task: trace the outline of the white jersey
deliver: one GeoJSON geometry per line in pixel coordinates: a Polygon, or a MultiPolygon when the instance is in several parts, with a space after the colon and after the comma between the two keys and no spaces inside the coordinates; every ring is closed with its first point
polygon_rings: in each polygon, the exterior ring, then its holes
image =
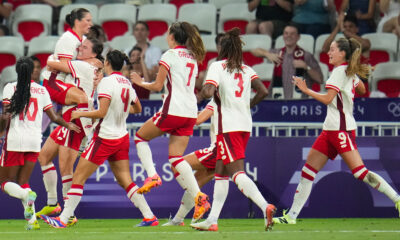
{"type": "MultiPolygon", "coordinates": [[[[78,51],[78,47],[82,44],[82,39],[72,30],[70,29],[65,32],[64,33],[57,42],[55,47],[54,54],[54,59],[59,60],[60,58],[75,59],[77,55],[78,51]]],[[[65,81],[66,75],[65,73],[59,72],[56,78],[58,80],[65,81]]],[[[49,80],[51,73],[51,72],[46,69],[43,73],[43,78],[49,80]]]]}
{"type": "Polygon", "coordinates": [[[222,133],[240,131],[251,132],[252,128],[252,120],[250,108],[251,81],[259,77],[258,76],[253,69],[246,65],[242,65],[242,71],[238,72],[236,71],[229,73],[226,67],[226,60],[218,61],[210,65],[207,75],[205,84],[214,84],[217,88],[214,100],[218,107],[218,134],[222,133]]]}
{"type": "Polygon", "coordinates": [[[206,106],[205,108],[210,110],[213,111],[213,115],[211,116],[210,123],[210,130],[209,132],[211,143],[212,146],[216,141],[216,135],[218,131],[217,124],[218,115],[217,106],[214,101],[213,98],[206,106]]]}
{"type": "MultiPolygon", "coordinates": [[[[41,148],[42,136],[42,122],[43,112],[52,107],[52,105],[49,94],[44,87],[32,81],[31,84],[31,96],[26,115],[24,110],[22,114],[14,116],[11,120],[6,137],[6,143],[7,151],[26,152],[39,152],[41,148]]],[[[10,101],[15,91],[17,82],[13,82],[6,85],[3,91],[3,103],[11,104],[10,101]]]]}
{"type": "Polygon", "coordinates": [[[96,132],[100,138],[107,139],[118,139],[124,137],[128,132],[126,126],[126,120],[129,114],[129,109],[131,104],[137,102],[138,100],[135,90],[132,87],[131,82],[120,73],[112,73],[111,75],[102,79],[99,84],[97,89],[99,98],[107,98],[111,100],[108,110],[104,118],[100,120],[100,121],[96,129],[96,132]]]}
{"type": "Polygon", "coordinates": [[[360,79],[356,75],[351,77],[346,76],[347,65],[342,65],[333,69],[332,73],[326,83],[326,89],[333,89],[338,92],[338,93],[332,101],[327,107],[327,115],[324,122],[323,126],[323,130],[342,130],[347,131],[354,130],[357,128],[355,120],[353,114],[353,107],[354,103],[353,101],[355,93],[355,88],[359,83],[360,79]]]}
{"type": "Polygon", "coordinates": [[[179,46],[174,49],[170,49],[162,55],[160,62],[168,71],[167,80],[164,87],[165,87],[166,93],[164,97],[163,104],[161,111],[164,114],[190,118],[197,118],[197,100],[194,93],[195,81],[198,74],[198,68],[196,60],[190,52],[184,47],[179,46]]]}

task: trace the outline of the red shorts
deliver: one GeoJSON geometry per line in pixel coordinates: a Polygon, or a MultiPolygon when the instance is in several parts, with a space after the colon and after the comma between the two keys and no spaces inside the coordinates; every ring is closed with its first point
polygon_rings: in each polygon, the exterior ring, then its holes
{"type": "Polygon", "coordinates": [[[0,160],[0,166],[3,167],[19,166],[23,166],[26,160],[34,163],[38,160],[39,152],[22,152],[8,151],[3,148],[2,155],[1,153],[0,160]]]}
{"type": "Polygon", "coordinates": [[[208,148],[206,148],[195,151],[194,153],[200,162],[203,166],[209,169],[215,169],[217,157],[217,148],[214,143],[208,148]]]}
{"type": "Polygon", "coordinates": [[[329,131],[323,130],[314,143],[312,148],[324,154],[333,160],[339,154],[358,149],[355,140],[355,131],[329,131]]]}
{"type": "Polygon", "coordinates": [[[50,83],[50,81],[46,79],[44,79],[43,84],[44,88],[45,86],[47,90],[48,91],[52,101],[62,105],[65,105],[66,96],[69,89],[76,86],[73,86],[75,85],[64,83],[65,82],[58,80],[53,81],[55,82],[50,83]]]}
{"type": "MultiPolygon", "coordinates": [[[[56,144],[70,148],[79,151],[81,143],[85,136],[81,122],[78,118],[74,122],[79,128],[80,126],[81,131],[80,133],[74,132],[76,131],[71,131],[63,126],[59,126],[55,129],[53,131],[50,135],[51,139],[53,139],[56,144]]],[[[71,118],[71,112],[77,108],[72,108],[63,114],[63,119],[64,117],[65,121],[69,122],[71,118]]]]}
{"type": "Polygon", "coordinates": [[[119,139],[102,139],[95,134],[84,151],[81,156],[86,159],[95,164],[100,165],[104,163],[107,159],[110,161],[129,160],[129,147],[130,143],[129,138],[129,133],[123,137],[119,139]]]}
{"type": "Polygon", "coordinates": [[[189,118],[163,114],[159,112],[154,115],[152,119],[155,125],[163,131],[172,135],[181,136],[191,136],[193,133],[193,127],[195,126],[197,118],[189,118]]]}
{"type": "Polygon", "coordinates": [[[249,132],[227,132],[229,133],[217,134],[217,160],[223,160],[224,165],[228,164],[237,160],[244,159],[245,157],[245,151],[250,134],[249,132]]]}

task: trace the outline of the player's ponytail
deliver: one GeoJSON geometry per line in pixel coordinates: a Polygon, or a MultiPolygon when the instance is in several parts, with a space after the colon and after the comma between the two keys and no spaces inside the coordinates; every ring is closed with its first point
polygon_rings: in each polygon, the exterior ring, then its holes
{"type": "Polygon", "coordinates": [[[75,21],[76,20],[77,20],[81,21],[86,15],[86,14],[90,12],[87,9],[83,8],[77,8],[73,10],[72,9],[71,13],[67,14],[65,18],[65,22],[72,28],[74,27],[75,21]]]}
{"type": "Polygon", "coordinates": [[[124,64],[124,61],[127,65],[129,63],[129,59],[126,55],[126,54],[118,50],[113,50],[109,52],[108,51],[106,58],[107,61],[111,64],[112,70],[117,71],[121,71],[122,68],[124,64]]]}
{"type": "Polygon", "coordinates": [[[202,62],[204,59],[206,53],[204,45],[199,33],[193,25],[187,22],[176,22],[171,25],[171,26],[168,33],[173,35],[175,40],[178,44],[186,46],[191,53],[192,53],[194,57],[198,62],[202,62]]]}
{"type": "Polygon", "coordinates": [[[348,39],[344,38],[341,38],[336,41],[338,47],[340,51],[344,51],[346,53],[345,56],[346,60],[348,64],[346,71],[346,75],[348,76],[352,76],[357,75],[362,78],[366,78],[369,73],[369,66],[365,64],[361,64],[360,61],[362,50],[361,44],[355,39],[353,38],[348,39]]]}
{"type": "Polygon", "coordinates": [[[237,72],[242,71],[242,68],[241,68],[243,60],[242,53],[242,47],[243,43],[240,38],[240,29],[238,28],[234,28],[225,33],[225,36],[222,37],[221,42],[221,50],[219,55],[219,59],[227,59],[227,70],[231,73],[236,70],[237,72]]]}
{"type": "Polygon", "coordinates": [[[10,101],[10,107],[7,111],[13,115],[17,115],[21,113],[25,108],[25,114],[27,110],[27,106],[30,100],[31,76],[33,72],[34,65],[32,60],[28,57],[22,57],[16,62],[17,82],[16,89],[10,101]]]}

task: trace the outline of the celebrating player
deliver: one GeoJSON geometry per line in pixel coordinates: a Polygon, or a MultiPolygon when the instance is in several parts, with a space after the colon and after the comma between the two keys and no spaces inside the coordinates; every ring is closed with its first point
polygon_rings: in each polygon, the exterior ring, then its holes
{"type": "Polygon", "coordinates": [[[331,43],[329,53],[329,63],[335,66],[334,70],[326,83],[327,93],[323,94],[315,92],[307,87],[303,79],[297,77],[293,77],[293,82],[301,91],[326,105],[327,105],[327,114],[323,126],[323,130],[314,143],[308,155],[306,163],[302,170],[301,178],[295,194],[293,203],[288,214],[284,212],[282,217],[274,218],[274,223],[292,224],[296,224],[296,220],[299,214],[310,194],[313,182],[317,174],[323,167],[327,163],[328,159],[334,159],[339,154],[352,172],[355,178],[368,184],[373,188],[383,193],[393,201],[400,214],[400,196],[382,177],[366,168],[359,154],[355,140],[355,131],[357,127],[353,114],[354,96],[355,92],[361,95],[366,91],[363,83],[358,77],[365,77],[369,71],[368,66],[360,64],[360,56],[362,51],[360,43],[353,38],[349,39],[342,38],[331,43]]]}
{"type": "Polygon", "coordinates": [[[71,225],[69,221],[80,201],[83,194],[83,185],[96,169],[108,159],[111,168],[120,186],[126,190],[128,198],[139,208],[145,219],[137,226],[153,226],[158,225],[158,221],[149,207],[143,195],[137,193],[138,187],[132,180],[129,167],[129,135],[126,126],[126,119],[130,113],[137,113],[141,112],[141,105],[129,80],[122,76],[120,72],[124,63],[130,62],[126,55],[117,50],[113,50],[107,54],[106,60],[104,65],[105,71],[108,76],[102,79],[98,85],[99,109],[92,111],[73,111],[71,117],[75,119],[82,117],[101,119],[96,128],[94,136],[82,154],[79,162],[73,176],[72,183],[64,209],[60,216],[54,218],[43,215],[40,216],[46,223],[55,228],[64,228],[71,225]]]}
{"type": "MultiPolygon", "coordinates": [[[[214,100],[217,106],[218,116],[217,155],[216,174],[223,175],[223,171],[226,170],[233,181],[237,184],[240,191],[257,204],[263,212],[265,220],[265,230],[270,230],[273,224],[272,219],[276,209],[274,205],[268,204],[254,183],[244,172],[244,165],[245,151],[252,127],[252,122],[250,108],[254,106],[261,101],[267,95],[267,91],[254,71],[250,67],[243,64],[242,57],[242,42],[239,36],[240,32],[239,28],[234,28],[226,33],[226,34],[221,40],[221,49],[219,58],[224,60],[218,61],[212,64],[209,68],[206,78],[205,84],[202,90],[202,95],[207,98],[214,96],[214,100]],[[250,100],[251,87],[257,92],[253,99],[250,100]]],[[[212,217],[203,222],[191,224],[192,227],[203,230],[211,230],[216,229],[217,219],[212,217]]],[[[216,182],[215,188],[218,188],[218,180],[216,182]]]]}
{"type": "Polygon", "coordinates": [[[31,190],[29,184],[29,179],[39,154],[42,138],[41,130],[43,111],[47,114],[51,120],[71,130],[79,132],[79,127],[72,123],[65,122],[62,118],[55,114],[49,95],[45,88],[34,82],[31,78],[33,71],[33,61],[28,57],[23,57],[17,61],[16,66],[17,76],[18,74],[17,82],[10,83],[5,86],[3,93],[3,113],[10,115],[10,119],[2,119],[2,125],[7,126],[6,133],[6,138],[4,143],[0,160],[0,177],[1,189],[6,193],[15,198],[21,199],[25,209],[24,213],[25,218],[28,222],[26,229],[40,229],[39,225],[36,219],[35,213],[34,202],[36,198],[36,193],[31,190]]]}

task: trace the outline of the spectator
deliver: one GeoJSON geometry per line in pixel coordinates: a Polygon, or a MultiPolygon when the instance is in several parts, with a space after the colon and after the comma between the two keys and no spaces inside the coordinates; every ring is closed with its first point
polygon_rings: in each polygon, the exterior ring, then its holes
{"type": "Polygon", "coordinates": [[[332,11],[336,11],[335,6],[332,0],[323,1],[321,0],[294,0],[294,12],[293,16],[292,21],[299,29],[300,33],[312,35],[315,38],[322,34],[329,33],[331,32],[330,19],[329,13],[332,11]]]}
{"type": "Polygon", "coordinates": [[[293,89],[292,78],[294,75],[299,76],[303,76],[306,80],[307,86],[311,87],[313,83],[319,84],[323,83],[323,76],[319,64],[312,53],[306,51],[297,45],[298,40],[300,39],[300,35],[296,26],[294,25],[289,25],[284,28],[283,37],[285,45],[282,49],[274,49],[268,50],[259,48],[252,51],[255,56],[264,57],[275,64],[273,80],[269,87],[268,92],[272,93],[273,87],[283,87],[285,100],[293,98],[293,89]]]}
{"type": "Polygon", "coordinates": [[[13,5],[9,3],[5,0],[0,0],[0,24],[5,24],[6,18],[7,20],[12,11],[13,7],[13,5]]]}
{"type": "Polygon", "coordinates": [[[347,9],[347,14],[350,14],[355,16],[358,22],[359,34],[360,35],[367,33],[375,32],[376,24],[374,19],[376,0],[343,0],[342,3],[340,10],[340,13],[344,13],[347,9]]]}
{"type": "Polygon", "coordinates": [[[268,35],[275,39],[277,36],[281,35],[284,28],[291,19],[292,15],[293,0],[248,0],[248,8],[251,13],[256,8],[256,20],[250,22],[246,27],[246,33],[249,34],[259,33],[268,35]]]}
{"type": "Polygon", "coordinates": [[[330,35],[325,41],[322,48],[322,52],[328,52],[331,44],[335,40],[337,33],[342,32],[347,39],[353,38],[360,42],[362,46],[362,53],[361,62],[365,64],[368,63],[369,54],[369,50],[371,46],[370,40],[360,37],[357,18],[353,15],[341,13],[338,18],[336,26],[330,35]]]}
{"type": "Polygon", "coordinates": [[[7,26],[3,24],[0,24],[0,36],[8,36],[9,34],[9,30],[7,26]]]}
{"type": "MultiPolygon", "coordinates": [[[[151,79],[149,77],[148,70],[146,65],[144,61],[144,53],[140,47],[134,46],[128,55],[130,64],[124,66],[122,70],[122,73],[125,77],[130,78],[131,71],[132,72],[136,72],[139,76],[143,78],[145,82],[151,82],[151,79]]],[[[135,84],[133,84],[133,86],[136,92],[139,99],[149,99],[150,91],[135,84]]]]}
{"type": "Polygon", "coordinates": [[[40,82],[41,65],[41,63],[39,59],[35,56],[32,56],[30,57],[33,62],[34,66],[32,74],[32,80],[33,80],[37,83],[41,85],[43,85],[40,82]]]}
{"type": "Polygon", "coordinates": [[[133,34],[136,40],[136,46],[142,49],[143,54],[144,58],[144,63],[145,61],[149,74],[149,78],[150,78],[152,82],[156,77],[157,71],[158,73],[158,68],[159,60],[161,59],[162,51],[157,47],[153,45],[152,45],[148,42],[149,28],[146,22],[142,21],[137,21],[134,26],[134,32],[133,34]]]}
{"type": "Polygon", "coordinates": [[[381,13],[382,14],[384,14],[379,23],[377,28],[377,32],[382,32],[395,33],[399,38],[400,36],[400,29],[399,24],[397,18],[400,12],[400,1],[398,0],[380,0],[379,5],[381,13]]]}

